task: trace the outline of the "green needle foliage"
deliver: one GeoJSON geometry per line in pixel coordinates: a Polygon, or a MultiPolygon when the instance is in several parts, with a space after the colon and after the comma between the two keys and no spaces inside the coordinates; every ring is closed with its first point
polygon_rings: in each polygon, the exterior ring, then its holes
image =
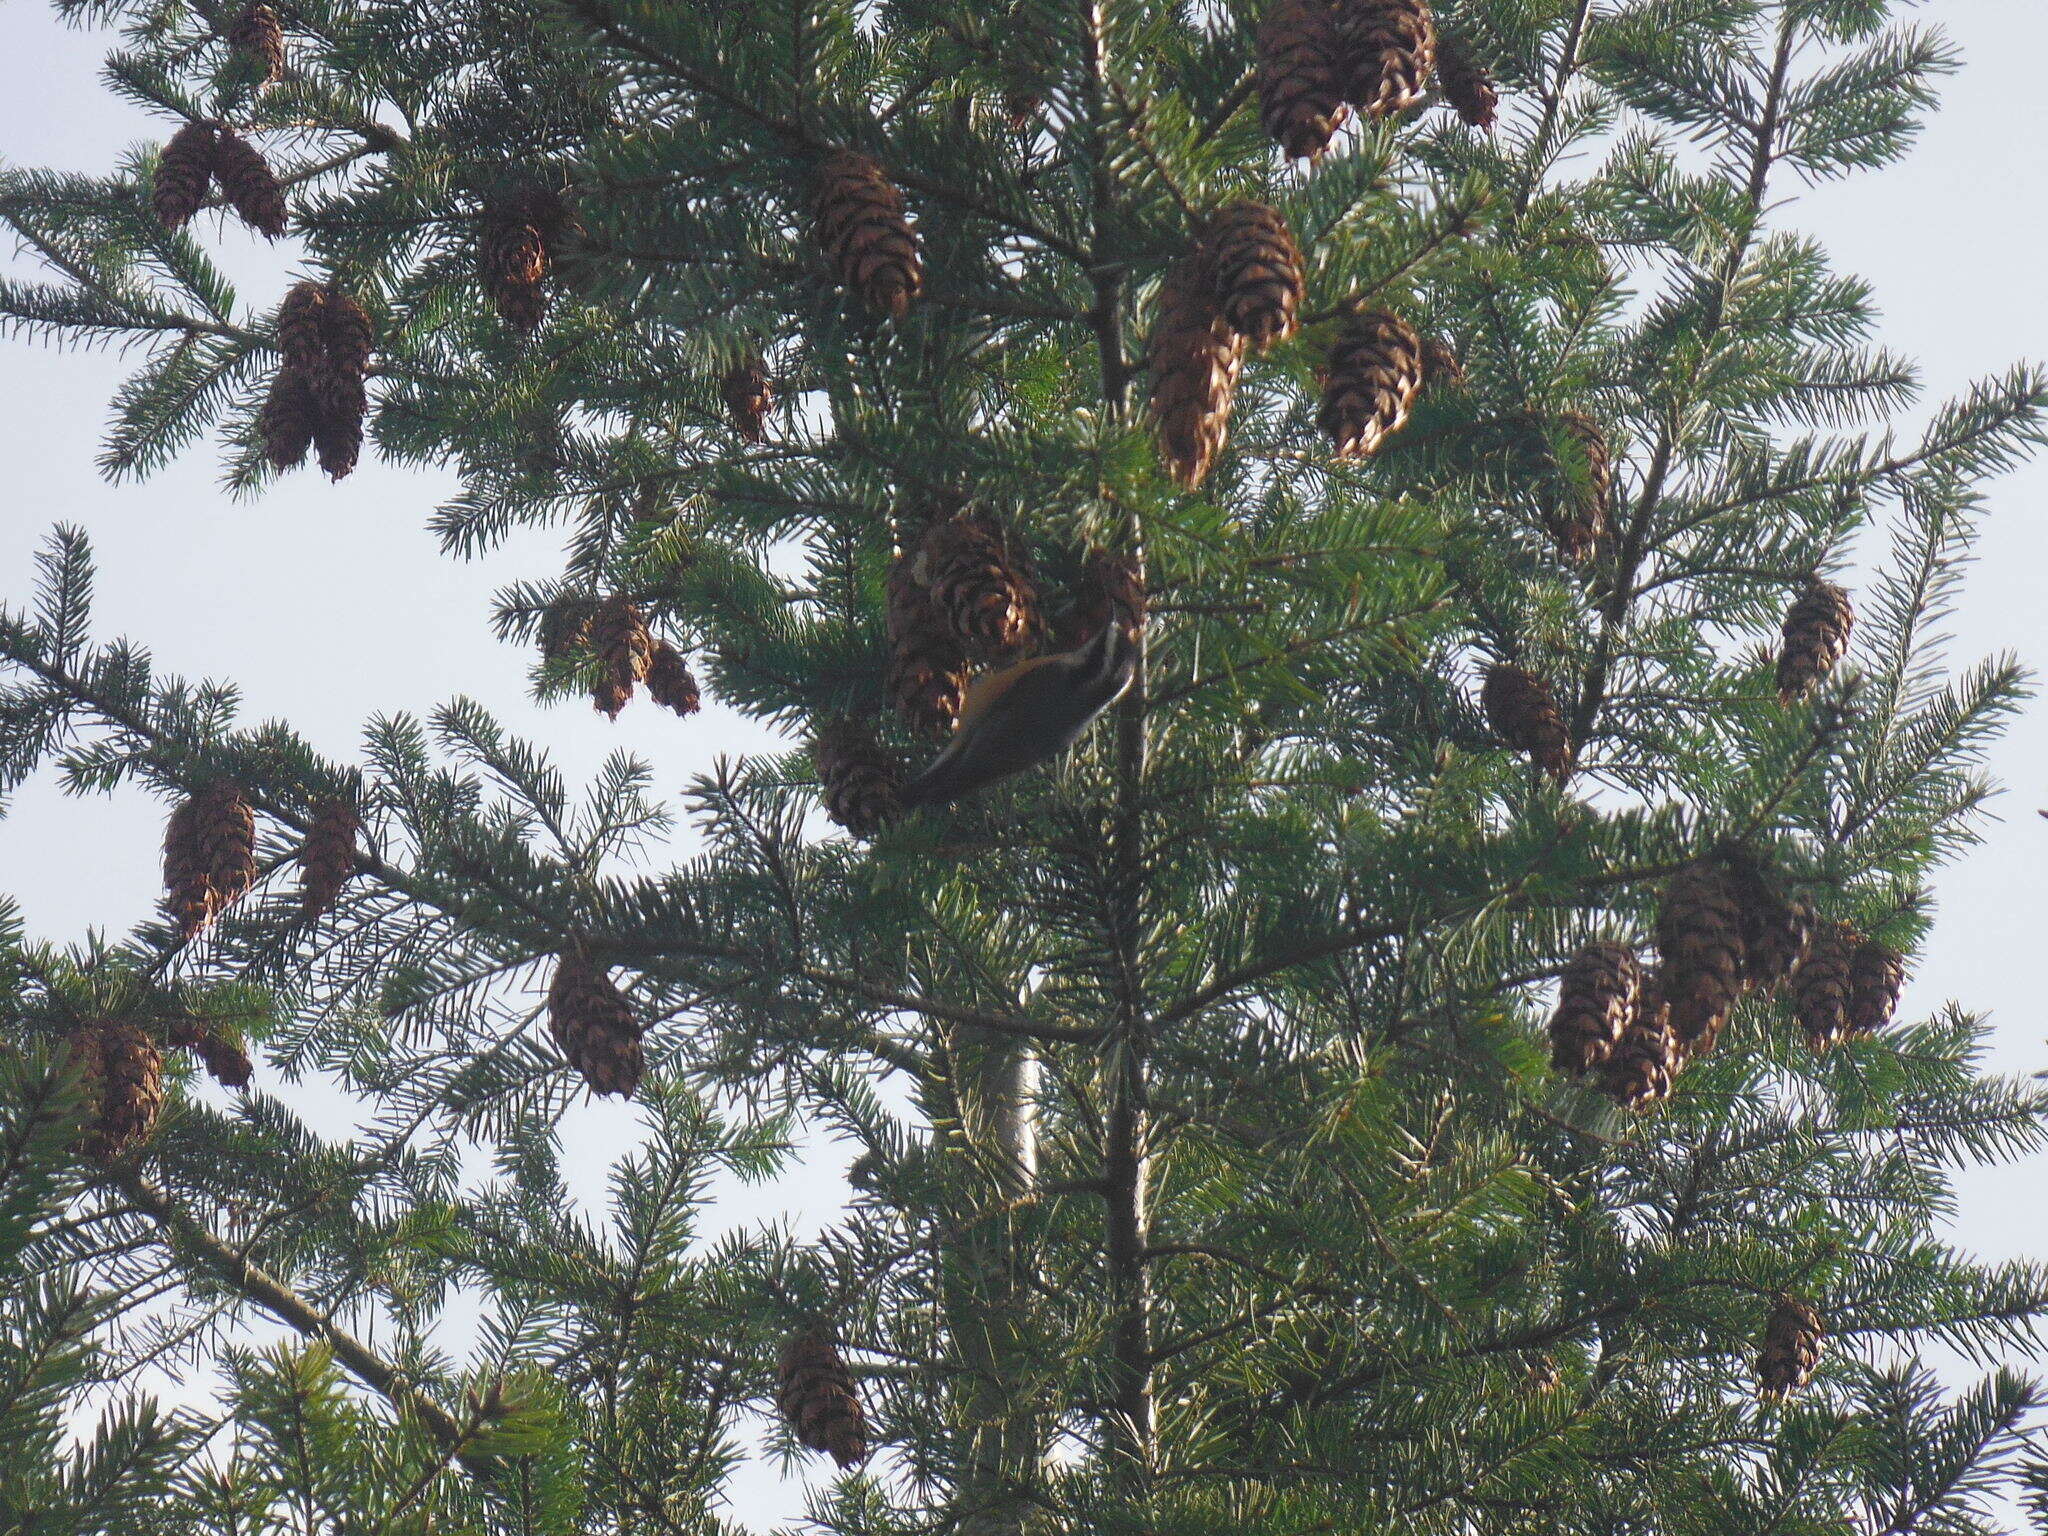
{"type": "MultiPolygon", "coordinates": [[[[306,271],[369,312],[371,451],[462,475],[434,524],[454,556],[540,523],[566,530],[566,565],[506,591],[500,617],[548,697],[603,687],[581,620],[623,597],[728,706],[790,730],[791,751],[722,763],[674,800],[622,754],[581,790],[474,701],[369,723],[356,762],[326,760],[283,724],[241,725],[233,687],[162,676],[139,645],[95,635],[86,539],[58,529],[28,601],[0,611],[0,789],[47,771],[81,794],[136,786],[171,806],[229,778],[255,810],[254,886],[190,942],[167,920],[72,954],[0,930],[0,1529],[43,1532],[714,1535],[744,1524],[722,1491],[764,1431],[812,1483],[812,1520],[849,1536],[1057,1533],[1950,1533],[2007,1531],[2015,1499],[2048,1510],[2048,1469],[2023,1455],[2040,1393],[2000,1364],[2038,1349],[2048,1271],[1975,1262],[1941,1238],[1955,1171],[2043,1146],[2043,1094],[1980,1071],[1981,1025],[1955,1008],[1812,1051],[1785,996],[1754,988],[1665,1102],[1634,1113],[1550,1069],[1543,1027],[1565,962],[1595,939],[1651,948],[1664,883],[1700,857],[1740,859],[1832,921],[1909,955],[1928,936],[1932,872],[1981,831],[1983,750],[2025,691],[2012,661],[1951,669],[1941,639],[1987,481],[2040,442],[2048,378],[2020,368],[1896,431],[1916,370],[1874,342],[1869,290],[1781,220],[1799,185],[1878,168],[1905,152],[1953,55],[1884,0],[1439,0],[1436,21],[1502,90],[1491,134],[1431,103],[1349,126],[1320,160],[1285,161],[1259,124],[1256,1],[293,0],[274,84],[222,0],[59,0],[61,13],[122,30],[106,79],[165,123],[224,122],[265,155],[285,188],[306,271]],[[824,821],[806,735],[851,715],[910,769],[933,747],[893,720],[885,584],[927,516],[966,505],[1010,533],[1058,622],[1100,555],[1141,567],[1150,609],[1132,690],[1057,764],[852,840],[824,821]],[[1225,449],[1195,490],[1167,474],[1144,414],[1159,287],[1216,209],[1245,198],[1277,208],[1305,256],[1300,333],[1244,363],[1225,449]],[[1389,311],[1458,354],[1376,456],[1337,461],[1316,422],[1330,343],[1358,307],[1389,311]],[[620,990],[646,1054],[631,1113],[606,1117],[609,1189],[583,1199],[560,1127],[586,1090],[548,1026],[547,986],[563,954],[620,990]],[[894,319],[847,290],[811,230],[817,166],[846,148],[871,156],[914,220],[923,291],[894,319]],[[833,1340],[864,1406],[871,1456],[843,1473],[801,1449],[777,1408],[782,1344],[806,1328],[833,1340]],[[1780,702],[1773,655],[1783,614],[1817,575],[1853,590],[1854,649],[1812,697],[1780,702]],[[809,1146],[849,1167],[847,1207],[813,1236],[712,1209],[716,1190],[773,1177],[809,1146]],[[112,1027],[162,1069],[163,1110],[135,1143],[91,1156],[73,1131],[106,1108],[88,1043],[112,1027]],[[1497,662],[1547,681],[1577,754],[1562,785],[1492,733],[1476,683],[1497,662]],[[1817,1377],[1786,1399],[1757,1392],[1766,1318],[1791,1298],[1825,1322],[1817,1377]],[[361,808],[360,859],[329,912],[300,898],[300,844],[337,800],[361,808]],[[324,1140],[275,1091],[317,1073],[361,1103],[360,1135],[324,1140]],[[197,1092],[188,1044],[248,1041],[253,1086],[197,1092]],[[201,1361],[218,1391],[173,1416],[147,1405],[155,1371],[201,1361]],[[759,434],[727,409],[727,374],[759,358],[776,398],[759,434]],[[1610,500],[1591,558],[1562,558],[1556,519],[1610,500]],[[538,296],[507,210],[549,209],[538,296]],[[1996,1374],[1956,1391],[1930,1373],[1959,1350],[1996,1374]],[[444,1323],[477,1318],[475,1348],[451,1354],[444,1323]]],[[[211,434],[237,494],[269,479],[258,412],[282,359],[276,292],[239,293],[210,261],[221,198],[173,233],[152,215],[153,151],[102,177],[0,171],[0,216],[47,272],[0,284],[0,315],[37,339],[136,349],[102,462],[111,477],[142,476],[211,434]]]]}

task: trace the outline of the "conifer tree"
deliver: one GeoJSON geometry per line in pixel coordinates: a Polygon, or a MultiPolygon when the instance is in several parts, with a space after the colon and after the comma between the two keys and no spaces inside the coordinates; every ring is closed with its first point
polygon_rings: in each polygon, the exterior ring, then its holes
{"type": "Polygon", "coordinates": [[[567,562],[504,591],[499,624],[581,731],[649,692],[695,740],[697,693],[787,729],[787,750],[709,766],[677,803],[622,755],[581,792],[474,701],[370,722],[351,762],[237,716],[232,686],[171,678],[93,617],[88,539],[61,527],[0,617],[0,789],[52,770],[77,792],[145,791],[171,823],[172,908],[116,942],[58,953],[0,913],[0,1502],[42,1531],[708,1534],[735,1527],[721,1491],[762,1424],[811,1484],[815,1523],[843,1533],[1736,1533],[2003,1530],[1988,1499],[2048,1489],[2022,1444],[2039,1389],[2008,1369],[1958,1389],[1919,1363],[1953,1347],[1990,1363],[2034,1352],[2048,1271],[1975,1261],[1941,1236],[1953,1171],[2043,1146],[2048,1099],[1982,1073],[1972,1014],[1893,1010],[1933,921],[1930,878],[1981,826],[1980,750],[2024,692],[2010,660],[1951,669],[1940,645],[1987,481],[2040,441],[2048,380],[2021,367],[1906,425],[1916,370],[1875,343],[1869,291],[1779,221],[1796,187],[1898,159],[1956,60],[1887,0],[1004,0],[982,7],[922,0],[309,0],[274,8],[167,0],[62,0],[59,10],[122,27],[108,82],[163,121],[163,144],[100,176],[0,171],[0,217],[48,273],[0,284],[0,314],[39,339],[137,347],[102,466],[140,478],[213,433],[240,494],[305,456],[326,411],[280,292],[237,292],[208,254],[229,213],[296,242],[306,281],[352,309],[335,461],[458,464],[463,488],[432,520],[451,556],[476,555],[526,524],[570,524],[567,562]],[[1086,643],[1109,624],[1136,650],[1132,682],[1070,753],[947,806],[896,799],[990,674],[1086,643]],[[769,1176],[805,1150],[846,1164],[848,1207],[813,1238],[761,1221],[700,1242],[714,1178],[769,1176]],[[571,1201],[557,1126],[588,1093],[625,1094],[604,1209],[571,1201]],[[317,1069],[365,1106],[356,1140],[315,1136],[280,1085],[317,1069]],[[145,1398],[152,1364],[196,1355],[218,1366],[218,1400],[168,1416],[145,1398]],[[446,1353],[436,1325],[479,1307],[475,1350],[446,1353]],[[231,1330],[280,1322],[291,1341],[257,1350],[231,1330]]]}

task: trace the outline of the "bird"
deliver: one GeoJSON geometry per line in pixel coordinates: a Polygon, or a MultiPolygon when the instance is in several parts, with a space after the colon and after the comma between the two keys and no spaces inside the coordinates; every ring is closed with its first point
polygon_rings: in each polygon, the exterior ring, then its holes
{"type": "Polygon", "coordinates": [[[953,737],[939,755],[902,789],[900,804],[905,808],[940,805],[963,799],[998,781],[1052,760],[1077,742],[1092,722],[1123,695],[1133,680],[1138,653],[1136,617],[1118,603],[1100,634],[1074,650],[1034,657],[976,679],[967,691],[953,737]]]}

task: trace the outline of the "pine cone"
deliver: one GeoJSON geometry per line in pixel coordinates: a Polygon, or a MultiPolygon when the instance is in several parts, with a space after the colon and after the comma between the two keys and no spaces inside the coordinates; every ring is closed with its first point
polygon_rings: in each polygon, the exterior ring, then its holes
{"type": "Polygon", "coordinates": [[[1634,1016],[1600,1068],[1600,1089],[1620,1107],[1640,1111],[1669,1097],[1683,1057],[1670,1023],[1670,1012],[1659,973],[1647,972],[1641,974],[1634,1016]]]}
{"type": "Polygon", "coordinates": [[[270,166],[259,151],[235,133],[223,127],[217,131],[213,144],[212,171],[224,196],[244,222],[270,240],[277,240],[287,231],[287,209],[283,190],[270,166]]]}
{"type": "Polygon", "coordinates": [[[365,375],[374,346],[374,327],[367,312],[358,300],[337,286],[329,285],[324,292],[325,301],[321,313],[321,331],[327,366],[334,374],[361,381],[365,375]]]}
{"type": "Polygon", "coordinates": [[[872,158],[855,150],[838,150],[827,156],[816,169],[815,238],[836,268],[842,283],[875,310],[901,319],[922,290],[923,274],[918,241],[907,217],[903,197],[872,158]]]}
{"type": "Polygon", "coordinates": [[[1350,114],[1343,100],[1345,67],[1334,15],[1325,0],[1273,0],[1259,29],[1257,73],[1261,124],[1291,159],[1323,155],[1350,114]]]}
{"type": "Polygon", "coordinates": [[[1142,632],[1148,600],[1135,560],[1092,548],[1083,563],[1081,577],[1051,637],[1052,650],[1071,650],[1083,645],[1116,619],[1119,609],[1131,617],[1125,622],[1125,637],[1135,644],[1142,632]]]}
{"type": "Polygon", "coordinates": [[[896,763],[868,729],[851,719],[841,718],[827,723],[818,733],[812,745],[812,755],[822,789],[823,801],[830,819],[857,837],[869,838],[898,816],[901,776],[896,763]]]}
{"type": "Polygon", "coordinates": [[[205,203],[214,172],[215,125],[206,121],[192,121],[181,127],[166,145],[159,158],[152,186],[152,208],[159,222],[168,230],[183,228],[205,203]]]}
{"type": "Polygon", "coordinates": [[[1405,321],[1384,312],[1371,311],[1348,319],[1331,348],[1319,416],[1320,427],[1330,438],[1338,458],[1372,457],[1407,421],[1424,380],[1422,340],[1405,321]]]}
{"type": "Polygon", "coordinates": [[[318,407],[306,376],[294,363],[287,362],[279,368],[256,422],[266,461],[279,472],[301,465],[313,441],[318,421],[318,407]]]}
{"type": "Polygon", "coordinates": [[[1664,888],[1656,921],[1664,990],[1670,1007],[1672,1031],[1689,1057],[1708,1052],[1727,1022],[1742,989],[1745,969],[1742,908],[1736,882],[1718,860],[1700,859],[1674,875],[1664,888]]]}
{"type": "Polygon", "coordinates": [[[765,425],[774,403],[773,385],[760,359],[751,357],[731,367],[721,379],[721,396],[735,429],[746,441],[757,443],[765,440],[765,425]]]}
{"type": "Polygon", "coordinates": [[[653,658],[653,643],[640,610],[627,599],[614,595],[599,606],[592,619],[589,638],[597,659],[599,678],[592,692],[595,706],[614,720],[632,696],[636,684],[646,677],[653,658]]]}
{"type": "Polygon", "coordinates": [[[1384,118],[1416,106],[1424,99],[1437,50],[1436,28],[1426,0],[1335,0],[1336,28],[1346,64],[1344,98],[1370,118],[1384,118]]]}
{"type": "Polygon", "coordinates": [[[1455,347],[1443,337],[1428,334],[1422,338],[1423,384],[1430,389],[1462,389],[1468,381],[1463,361],[1455,347]]]}
{"type": "Polygon", "coordinates": [[[327,341],[324,320],[329,291],[321,284],[308,280],[295,284],[280,303],[275,322],[278,344],[288,363],[307,376],[317,376],[326,364],[327,341]]]}
{"type": "Polygon", "coordinates": [[[251,3],[244,6],[231,24],[227,36],[232,48],[259,68],[263,85],[274,83],[284,74],[285,42],[283,27],[277,12],[267,4],[251,3]]]}
{"type": "Polygon", "coordinates": [[[164,853],[166,901],[181,940],[191,940],[220,912],[246,892],[254,880],[254,813],[239,787],[226,780],[216,780],[189,796],[173,813],[167,826],[164,853]]]}
{"type": "Polygon", "coordinates": [[[820,1330],[808,1329],[792,1337],[785,1345],[780,1363],[779,1408],[801,1444],[810,1450],[828,1453],[842,1470],[861,1464],[868,1457],[865,1418],[851,1375],[838,1351],[820,1330]]]}
{"type": "Polygon", "coordinates": [[[1849,1032],[1858,1035],[1873,1034],[1891,1025],[1905,982],[1905,959],[1898,952],[1874,940],[1865,940],[1854,953],[1850,974],[1850,990],[1847,1013],[1849,1032]]]}
{"type": "Polygon", "coordinates": [[[1635,1015],[1641,988],[1641,969],[1634,951],[1626,945],[1602,940],[1582,948],[1568,964],[1561,979],[1559,1001],[1549,1026],[1554,1070],[1574,1076],[1584,1076],[1605,1061],[1626,1032],[1635,1015]]]}
{"type": "Polygon", "coordinates": [[[148,1034],[130,1022],[107,1020],[81,1024],[70,1034],[68,1059],[78,1076],[88,1119],[79,1143],[86,1156],[104,1165],[121,1157],[145,1141],[156,1124],[164,1099],[161,1050],[148,1034]]]}
{"type": "Polygon", "coordinates": [[[1806,955],[1812,936],[1814,916],[1811,906],[1801,898],[1784,896],[1768,873],[1756,860],[1745,855],[1731,861],[1731,873],[1742,915],[1745,981],[1749,986],[1768,991],[1776,989],[1790,979],[1806,955]]]}
{"type": "Polygon", "coordinates": [[[1294,333],[1304,290],[1303,259],[1281,214],[1264,204],[1242,200],[1223,209],[1210,224],[1204,239],[1204,260],[1213,274],[1222,315],[1234,331],[1261,354],[1294,333]]]}
{"type": "Polygon", "coordinates": [[[549,1025],[551,1035],[570,1063],[595,1094],[630,1096],[636,1089],[643,1073],[642,1030],[625,996],[612,984],[606,968],[596,964],[578,948],[560,954],[548,993],[549,1025]]]}
{"type": "Polygon", "coordinates": [[[887,583],[887,621],[891,650],[886,685],[901,715],[918,733],[936,736],[950,730],[957,719],[964,698],[968,666],[967,657],[946,618],[914,573],[914,559],[903,555],[892,564],[887,583]]]}
{"type": "Polygon", "coordinates": [[[1567,723],[1548,682],[1525,669],[1505,662],[1489,666],[1482,685],[1481,703],[1491,730],[1512,748],[1526,753],[1542,771],[1561,784],[1571,775],[1575,755],[1567,723]]]}
{"type": "Polygon", "coordinates": [[[171,1044],[191,1050],[199,1059],[204,1068],[221,1086],[235,1090],[245,1089],[253,1077],[253,1064],[240,1043],[207,1028],[198,1020],[177,1020],[171,1027],[171,1044]]]}
{"type": "Polygon", "coordinates": [[[300,850],[301,882],[301,917],[304,922],[313,923],[333,910],[346,883],[358,871],[358,841],[362,822],[354,801],[346,795],[327,798],[319,804],[300,850]]]}
{"type": "Polygon", "coordinates": [[[684,717],[697,713],[701,707],[701,693],[698,683],[681,653],[666,641],[654,642],[645,678],[650,698],[658,705],[684,717]]]}
{"type": "Polygon", "coordinates": [[[1611,452],[1604,433],[1595,419],[1582,411],[1561,412],[1557,425],[1577,447],[1583,460],[1583,478],[1569,466],[1554,463],[1554,482],[1545,495],[1545,522],[1562,559],[1578,565],[1595,555],[1611,524],[1613,475],[1611,452]]]}
{"type": "Polygon", "coordinates": [[[1760,1395],[1779,1399],[1806,1386],[1818,1366],[1825,1330],[1823,1322],[1816,1309],[1804,1301],[1782,1296],[1776,1303],[1767,1322],[1757,1364],[1760,1395]]]}
{"type": "Polygon", "coordinates": [[[1490,132],[1496,122],[1499,96],[1494,80],[1484,66],[1478,62],[1459,39],[1446,35],[1439,37],[1436,58],[1438,87],[1444,99],[1468,125],[1490,132]]]}
{"type": "Polygon", "coordinates": [[[567,216],[559,196],[528,187],[493,200],[485,206],[478,248],[478,276],[503,322],[522,333],[535,329],[546,315],[547,299],[542,284],[553,267],[553,242],[549,236],[566,225],[567,216]]]}
{"type": "Polygon", "coordinates": [[[1158,312],[1146,351],[1150,378],[1150,412],[1161,454],[1172,479],[1191,490],[1203,481],[1224,444],[1245,342],[1227,321],[1217,304],[1213,280],[1198,257],[1185,260],[1169,273],[1161,287],[1158,312]]]}
{"type": "Polygon", "coordinates": [[[989,520],[972,513],[933,523],[922,537],[912,570],[928,589],[933,604],[951,625],[952,631],[970,652],[1003,653],[1031,641],[1040,631],[1039,599],[1027,555],[989,520]]]}
{"type": "Polygon", "coordinates": [[[1787,613],[1782,627],[1783,645],[1777,665],[1777,680],[1781,703],[1788,705],[1811,694],[1825,680],[1847,653],[1855,619],[1849,597],[1843,588],[1813,578],[1787,613]]]}
{"type": "Polygon", "coordinates": [[[1850,1032],[1854,964],[1862,942],[1854,929],[1840,922],[1819,923],[1813,933],[1806,958],[1794,976],[1793,1007],[1803,1034],[1814,1052],[1824,1051],[1846,1039],[1850,1032]]]}
{"type": "Polygon", "coordinates": [[[368,403],[361,375],[349,376],[330,367],[313,390],[317,406],[314,440],[321,469],[336,481],[347,476],[358,464],[364,439],[364,419],[368,403]]]}

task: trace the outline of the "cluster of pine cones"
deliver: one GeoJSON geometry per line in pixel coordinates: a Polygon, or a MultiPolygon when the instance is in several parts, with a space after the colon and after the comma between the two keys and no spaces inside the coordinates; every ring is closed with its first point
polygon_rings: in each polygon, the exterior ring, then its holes
{"type": "Polygon", "coordinates": [[[71,1026],[65,1036],[66,1065],[74,1075],[81,1101],[81,1129],[76,1145],[87,1158],[102,1164],[114,1163],[142,1145],[154,1131],[166,1098],[163,1080],[165,1044],[190,1051],[214,1080],[231,1089],[244,1089],[252,1078],[253,1066],[241,1043],[204,1016],[177,1008],[160,1022],[129,1018],[86,1019],[71,1026]]]}
{"type": "Polygon", "coordinates": [[[1441,97],[1475,128],[1492,128],[1499,97],[1488,71],[1459,40],[1441,37],[1427,0],[1276,0],[1266,12],[1258,38],[1257,85],[1262,126],[1290,158],[1320,157],[1355,110],[1371,120],[1390,117],[1422,104],[1434,73],[1441,97]]]}
{"type": "Polygon", "coordinates": [[[588,664],[592,680],[590,690],[594,707],[615,720],[643,683],[654,703],[686,718],[701,709],[701,688],[684,655],[671,643],[654,636],[639,605],[623,594],[614,594],[600,601],[568,597],[548,610],[541,632],[542,654],[552,660],[573,656],[588,664]]]}
{"type": "Polygon", "coordinates": [[[276,319],[277,342],[284,358],[257,421],[267,461],[280,472],[302,463],[309,448],[316,448],[321,468],[336,481],[351,473],[360,458],[367,404],[365,380],[374,338],[372,322],[360,302],[337,286],[306,281],[294,285],[280,305],[276,319]]]}
{"type": "MultiPolygon", "coordinates": [[[[244,790],[229,778],[211,778],[181,801],[168,820],[163,849],[164,905],[181,941],[190,942],[253,886],[257,877],[254,810],[244,790]]],[[[301,917],[313,923],[333,909],[347,880],[357,872],[361,817],[352,798],[335,794],[318,802],[297,855],[301,873],[301,917]]]]}

